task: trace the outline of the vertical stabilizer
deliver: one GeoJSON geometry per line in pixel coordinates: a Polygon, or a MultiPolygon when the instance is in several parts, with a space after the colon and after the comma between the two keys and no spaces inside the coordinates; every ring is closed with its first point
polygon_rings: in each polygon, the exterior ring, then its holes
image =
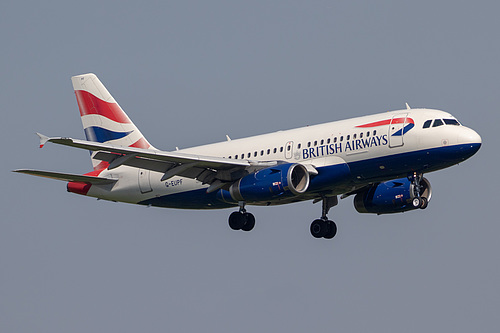
{"type": "MultiPolygon", "coordinates": [[[[155,149],[151,145],[138,129],[100,81],[95,74],[90,73],[71,77],[80,113],[85,134],[88,141],[104,143],[109,143],[115,145],[148,149],[155,149]]],[[[99,161],[92,159],[94,169],[100,168],[99,161]]]]}

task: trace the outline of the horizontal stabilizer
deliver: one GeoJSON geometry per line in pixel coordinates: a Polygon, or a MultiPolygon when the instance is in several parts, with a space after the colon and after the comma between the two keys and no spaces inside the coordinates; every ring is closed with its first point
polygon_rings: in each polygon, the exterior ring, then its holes
{"type": "Polygon", "coordinates": [[[116,182],[118,180],[107,178],[81,175],[55,172],[36,170],[22,169],[17,170],[13,170],[13,172],[22,173],[42,177],[53,179],[66,181],[71,182],[84,182],[93,184],[98,185],[111,184],[116,182]]]}

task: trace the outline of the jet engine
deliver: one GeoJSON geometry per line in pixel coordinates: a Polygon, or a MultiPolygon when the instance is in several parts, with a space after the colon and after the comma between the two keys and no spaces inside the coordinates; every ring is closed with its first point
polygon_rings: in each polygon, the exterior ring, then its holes
{"type": "Polygon", "coordinates": [[[403,212],[420,208],[425,209],[431,198],[432,192],[430,183],[427,179],[422,177],[419,184],[419,189],[417,192],[417,186],[411,182],[408,178],[403,178],[375,184],[362,192],[355,195],[354,202],[355,209],[360,213],[388,214],[393,213],[403,212]]]}
{"type": "Polygon", "coordinates": [[[310,177],[306,168],[302,164],[283,164],[263,169],[248,175],[240,179],[229,187],[229,192],[232,199],[236,201],[243,201],[250,202],[271,200],[291,196],[302,194],[308,189],[310,181],[310,177]]]}

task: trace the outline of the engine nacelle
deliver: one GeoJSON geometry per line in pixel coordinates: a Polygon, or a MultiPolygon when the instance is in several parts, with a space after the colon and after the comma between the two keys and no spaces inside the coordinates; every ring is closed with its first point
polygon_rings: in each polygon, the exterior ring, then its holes
{"type": "Polygon", "coordinates": [[[354,205],[356,210],[360,213],[388,214],[393,213],[403,212],[419,208],[425,208],[426,203],[430,201],[432,193],[430,182],[426,178],[422,178],[420,185],[420,196],[426,200],[425,206],[414,206],[413,201],[415,197],[414,185],[406,178],[402,178],[376,184],[365,191],[357,194],[354,199],[354,205]]]}
{"type": "Polygon", "coordinates": [[[247,175],[236,182],[230,187],[229,192],[233,200],[251,202],[271,200],[291,196],[302,194],[309,188],[310,178],[308,171],[302,164],[283,164],[260,170],[254,173],[247,175]]]}

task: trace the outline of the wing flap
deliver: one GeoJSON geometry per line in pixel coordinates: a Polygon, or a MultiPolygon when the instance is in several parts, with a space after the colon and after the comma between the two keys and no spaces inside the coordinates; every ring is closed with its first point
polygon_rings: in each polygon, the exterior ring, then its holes
{"type": "MultiPolygon", "coordinates": [[[[165,161],[154,160],[150,159],[133,157],[125,160],[121,165],[124,165],[144,169],[163,173],[170,168],[176,164],[165,161]]],[[[121,156],[127,156],[125,155],[117,155],[116,153],[112,153],[101,151],[95,154],[93,158],[104,161],[111,163],[115,160],[121,156]]]]}

